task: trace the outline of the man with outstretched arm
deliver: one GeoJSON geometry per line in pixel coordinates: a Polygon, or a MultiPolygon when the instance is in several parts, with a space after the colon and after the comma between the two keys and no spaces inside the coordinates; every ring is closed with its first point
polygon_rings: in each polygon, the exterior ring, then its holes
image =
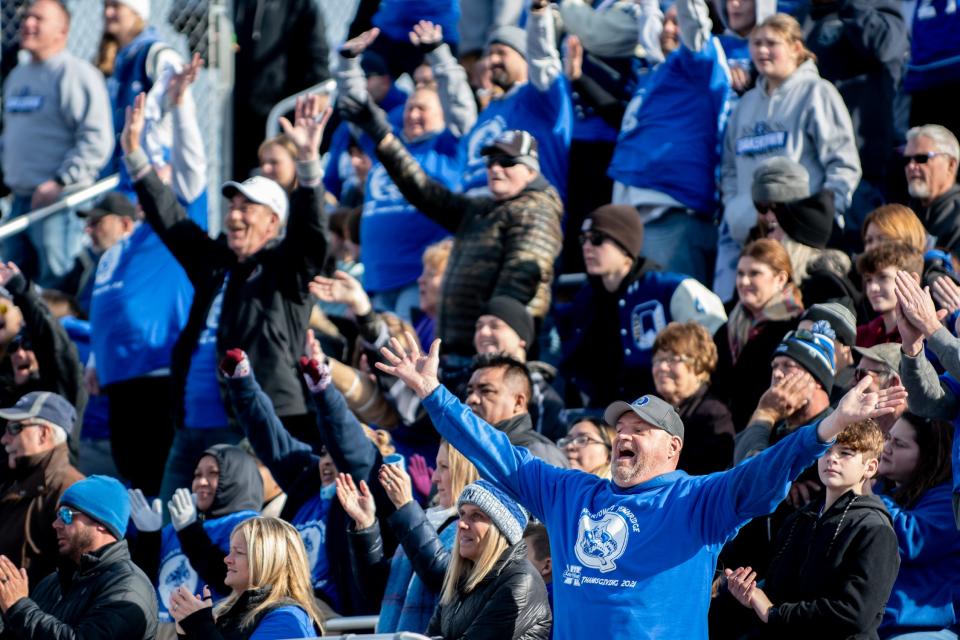
{"type": "Polygon", "coordinates": [[[415,346],[407,353],[395,338],[378,367],[395,376],[416,392],[441,435],[475,464],[480,474],[526,506],[548,528],[555,570],[555,607],[554,636],[557,640],[595,636],[647,638],[669,637],[706,639],[711,580],[720,548],[750,518],[768,513],[786,497],[791,481],[828,449],[836,435],[849,423],[892,413],[907,397],[902,386],[870,393],[868,375],[842,399],[834,413],[818,423],[802,427],[773,446],[726,472],[694,477],[675,469],[683,443],[683,423],[671,406],[652,396],[643,396],[632,403],[616,402],[608,406],[604,418],[618,430],[612,453],[612,481],[581,472],[557,468],[533,457],[526,449],[511,446],[506,435],[490,427],[437,381],[440,342],[435,341],[426,355],[415,346]]]}

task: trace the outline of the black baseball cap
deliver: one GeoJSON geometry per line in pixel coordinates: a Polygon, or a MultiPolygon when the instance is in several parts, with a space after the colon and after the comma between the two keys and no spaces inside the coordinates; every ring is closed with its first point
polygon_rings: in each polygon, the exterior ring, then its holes
{"type": "Polygon", "coordinates": [[[137,220],[137,210],[134,204],[125,196],[117,192],[110,192],[97,201],[92,209],[77,212],[77,216],[81,218],[98,219],[106,215],[116,215],[137,220]]]}

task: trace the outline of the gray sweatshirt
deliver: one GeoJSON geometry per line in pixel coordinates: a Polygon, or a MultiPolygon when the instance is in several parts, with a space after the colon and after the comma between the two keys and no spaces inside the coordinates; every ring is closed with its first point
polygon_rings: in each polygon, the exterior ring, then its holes
{"type": "Polygon", "coordinates": [[[4,180],[15,193],[28,196],[39,184],[58,177],[67,186],[93,183],[113,152],[114,136],[110,103],[105,82],[101,73],[89,63],[64,51],[45,61],[19,64],[9,75],[4,85],[4,133],[0,142],[4,180]]]}

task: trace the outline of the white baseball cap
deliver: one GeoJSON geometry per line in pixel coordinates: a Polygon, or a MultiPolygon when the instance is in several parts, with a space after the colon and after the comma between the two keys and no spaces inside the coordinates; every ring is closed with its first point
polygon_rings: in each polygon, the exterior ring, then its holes
{"type": "Polygon", "coordinates": [[[150,18],[150,0],[118,0],[118,3],[126,6],[139,15],[145,22],[149,22],[150,18]]]}
{"type": "Polygon", "coordinates": [[[224,183],[221,190],[223,196],[229,199],[239,193],[252,202],[266,206],[278,215],[281,225],[285,224],[288,212],[288,199],[286,193],[280,185],[271,179],[261,176],[254,176],[241,183],[230,181],[224,183]]]}

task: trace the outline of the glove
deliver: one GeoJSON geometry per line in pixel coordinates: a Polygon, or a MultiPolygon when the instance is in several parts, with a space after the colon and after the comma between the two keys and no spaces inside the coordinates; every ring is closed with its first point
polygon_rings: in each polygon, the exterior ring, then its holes
{"type": "Polygon", "coordinates": [[[189,489],[183,488],[179,488],[175,492],[172,498],[168,503],[168,509],[174,529],[178,531],[197,521],[196,496],[191,493],[189,489]]]}
{"type": "Polygon", "coordinates": [[[378,145],[386,136],[392,132],[392,128],[387,119],[386,113],[368,97],[364,102],[348,95],[342,95],[337,102],[337,111],[342,119],[355,125],[365,132],[378,145]]]}
{"type": "Polygon", "coordinates": [[[317,393],[325,390],[332,380],[331,368],[327,362],[322,363],[317,360],[302,356],[300,359],[300,365],[307,385],[312,393],[317,393]]]}
{"type": "Polygon", "coordinates": [[[251,372],[251,368],[248,357],[242,349],[229,349],[221,360],[219,364],[220,369],[226,378],[236,378],[248,376],[251,372]]]}
{"type": "Polygon", "coordinates": [[[162,526],[161,501],[159,498],[154,499],[152,503],[148,503],[143,493],[140,489],[128,490],[131,512],[130,516],[138,530],[142,532],[152,532],[159,531],[162,526]]]}

